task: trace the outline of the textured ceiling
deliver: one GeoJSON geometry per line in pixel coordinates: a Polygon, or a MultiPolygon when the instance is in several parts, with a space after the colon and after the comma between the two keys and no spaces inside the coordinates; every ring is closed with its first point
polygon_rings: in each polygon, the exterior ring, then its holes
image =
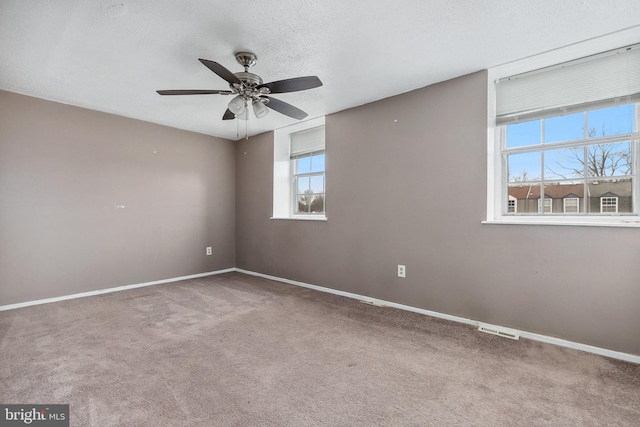
{"type": "MultiPolygon", "coordinates": [[[[237,122],[220,120],[230,97],[216,95],[160,97],[155,89],[228,89],[227,83],[198,62],[198,57],[217,61],[234,72],[243,70],[234,60],[235,51],[248,50],[258,55],[258,64],[249,70],[261,76],[265,82],[306,75],[318,75],[325,85],[318,89],[276,96],[308,112],[311,118],[353,107],[448,79],[630,27],[640,25],[640,1],[636,0],[335,0],[225,1],[199,0],[179,2],[174,0],[88,1],[0,0],[0,89],[236,140],[237,122]]],[[[251,118],[247,125],[251,135],[289,125],[296,121],[273,111],[263,119],[251,118]]],[[[240,123],[243,136],[245,122],[240,123]]]]}

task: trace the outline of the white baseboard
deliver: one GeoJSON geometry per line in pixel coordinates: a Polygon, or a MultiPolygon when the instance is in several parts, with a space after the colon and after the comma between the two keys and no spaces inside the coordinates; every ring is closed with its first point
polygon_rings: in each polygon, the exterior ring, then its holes
{"type": "MultiPolygon", "coordinates": [[[[396,308],[429,316],[453,321],[478,327],[481,322],[461,317],[418,308],[387,301],[333,289],[292,280],[246,270],[237,268],[236,267],[235,271],[242,273],[311,289],[355,299],[376,305],[396,308]]],[[[513,332],[524,338],[587,352],[633,363],[640,364],[640,356],[616,351],[548,336],[540,334],[508,328],[513,332]]]]}
{"type": "Polygon", "coordinates": [[[0,311],[15,309],[24,307],[55,302],[97,295],[114,292],[132,289],[149,286],[186,280],[220,274],[237,271],[234,267],[226,269],[209,272],[190,275],[159,280],[104,289],[97,290],[62,296],[13,304],[0,306],[0,311]]]}
{"type": "MultiPolygon", "coordinates": [[[[91,296],[149,286],[180,281],[232,272],[237,272],[319,291],[355,299],[378,306],[385,306],[470,325],[478,327],[480,322],[466,318],[414,307],[374,298],[297,281],[255,272],[238,268],[230,268],[221,270],[160,280],[92,291],[57,297],[1,306],[0,311],[8,310],[66,300],[91,296]]],[[[511,329],[521,337],[537,341],[574,349],[633,363],[640,364],[640,356],[611,350],[526,331],[511,329]]]]}
{"type": "Polygon", "coordinates": [[[333,294],[355,299],[378,306],[382,306],[391,307],[413,312],[466,324],[477,326],[478,322],[468,319],[460,317],[400,304],[347,292],[319,286],[292,280],[236,268],[237,272],[281,282],[333,294]]]}

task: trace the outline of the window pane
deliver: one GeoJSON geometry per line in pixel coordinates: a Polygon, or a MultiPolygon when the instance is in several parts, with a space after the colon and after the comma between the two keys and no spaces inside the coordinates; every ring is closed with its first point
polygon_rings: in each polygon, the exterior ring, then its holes
{"type": "Polygon", "coordinates": [[[545,180],[568,179],[584,177],[584,166],[585,150],[583,146],[577,148],[569,148],[553,150],[548,150],[544,152],[544,164],[545,162],[544,176],[545,180]]]}
{"type": "Polygon", "coordinates": [[[510,184],[508,187],[508,197],[507,212],[516,212],[520,214],[534,214],[538,213],[538,204],[540,196],[540,184],[510,184]],[[510,209],[513,204],[513,210],[510,209]]]}
{"type": "Polygon", "coordinates": [[[608,108],[588,112],[588,119],[589,137],[598,137],[621,134],[632,133],[634,128],[634,104],[608,108]]]}
{"type": "Polygon", "coordinates": [[[325,195],[323,194],[316,194],[313,199],[311,203],[310,210],[311,213],[324,213],[325,211],[324,203],[325,195]]]}
{"type": "Polygon", "coordinates": [[[545,143],[574,140],[584,138],[584,113],[579,113],[562,116],[549,118],[544,120],[545,136],[545,143]]]}
{"type": "Polygon", "coordinates": [[[298,203],[298,213],[324,213],[324,194],[313,194],[309,192],[309,193],[302,195],[297,196],[298,203]]]}
{"type": "Polygon", "coordinates": [[[541,142],[541,120],[534,120],[536,121],[525,122],[514,124],[510,124],[506,126],[507,140],[506,148],[540,144],[541,142]]]}
{"type": "Polygon", "coordinates": [[[510,154],[507,159],[508,167],[508,182],[521,182],[535,180],[539,180],[541,176],[541,152],[533,152],[535,153],[510,154]]]}
{"type": "Polygon", "coordinates": [[[311,156],[308,156],[296,159],[296,173],[300,174],[303,173],[309,173],[311,170],[311,156]]]}
{"type": "Polygon", "coordinates": [[[311,171],[314,172],[321,172],[325,170],[325,154],[323,153],[312,156],[311,161],[311,171]]]}
{"type": "Polygon", "coordinates": [[[623,179],[621,180],[600,180],[589,182],[588,205],[589,213],[594,214],[632,213],[632,183],[631,179],[623,179]]]}
{"type": "Polygon", "coordinates": [[[310,191],[310,185],[309,178],[310,177],[307,176],[303,177],[298,177],[297,180],[297,193],[299,194],[303,194],[309,191],[310,191]]]}
{"type": "Polygon", "coordinates": [[[584,192],[584,181],[575,180],[577,181],[567,181],[556,183],[550,183],[545,185],[544,195],[545,197],[545,212],[557,214],[562,213],[579,213],[579,204],[574,204],[570,199],[582,199],[584,192]],[[571,208],[567,212],[567,202],[571,208]]]}
{"type": "Polygon", "coordinates": [[[308,194],[298,196],[298,213],[309,213],[312,200],[312,196],[308,194]]]}
{"type": "Polygon", "coordinates": [[[320,175],[310,176],[310,187],[314,194],[315,193],[324,193],[324,176],[320,175]]]}
{"type": "Polygon", "coordinates": [[[622,142],[610,144],[599,144],[590,146],[588,150],[588,177],[594,177],[619,176],[630,175],[632,162],[631,142],[622,142]]]}

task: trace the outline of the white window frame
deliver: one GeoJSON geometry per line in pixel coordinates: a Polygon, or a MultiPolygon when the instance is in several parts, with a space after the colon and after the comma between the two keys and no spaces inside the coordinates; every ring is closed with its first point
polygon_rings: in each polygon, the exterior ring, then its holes
{"type": "Polygon", "coordinates": [[[618,197],[616,196],[608,196],[604,197],[600,197],[600,213],[604,214],[617,213],[618,213],[618,197]],[[616,210],[612,211],[603,211],[603,209],[605,205],[604,201],[613,201],[616,203],[609,205],[608,204],[605,206],[614,206],[616,210]]]}
{"type": "MultiPolygon", "coordinates": [[[[485,224],[516,224],[549,225],[604,226],[631,227],[640,227],[640,216],[624,216],[548,215],[507,215],[504,211],[504,206],[507,206],[505,191],[506,183],[503,172],[507,167],[502,155],[499,130],[505,128],[496,125],[496,97],[495,82],[499,79],[593,55],[640,42],[640,27],[633,27],[613,34],[579,43],[489,69],[487,75],[487,200],[487,208],[485,224]]],[[[634,171],[640,171],[640,153],[634,152],[634,171]]],[[[638,186],[639,179],[634,179],[633,184],[633,196],[640,194],[638,186]]],[[[638,212],[639,197],[633,197],[634,212],[638,212]]],[[[638,108],[636,108],[636,127],[640,126],[638,119],[638,108]]]]}
{"type": "Polygon", "coordinates": [[[563,199],[563,212],[566,213],[580,213],[579,198],[571,197],[567,197],[563,199]],[[568,206],[572,208],[574,207],[576,208],[576,212],[567,212],[567,201],[571,201],[573,203],[575,200],[575,206],[568,206]]]}
{"type": "MultiPolygon", "coordinates": [[[[325,116],[297,123],[293,125],[274,130],[274,158],[273,181],[273,213],[270,219],[275,220],[298,220],[327,221],[326,212],[323,214],[294,214],[293,203],[293,180],[292,161],[290,153],[291,145],[291,134],[321,126],[325,126],[325,116]]],[[[326,197],[327,191],[326,174],[325,176],[325,212],[326,210],[326,197]]],[[[325,144],[325,154],[326,152],[326,142],[325,144]]],[[[326,173],[326,163],[325,165],[325,175],[326,173]]]]}

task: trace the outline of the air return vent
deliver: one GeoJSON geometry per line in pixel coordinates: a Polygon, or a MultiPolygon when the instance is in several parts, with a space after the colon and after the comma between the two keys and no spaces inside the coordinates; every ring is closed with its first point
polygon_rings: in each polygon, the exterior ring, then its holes
{"type": "Polygon", "coordinates": [[[509,338],[515,340],[519,340],[519,334],[514,330],[493,325],[481,323],[480,322],[478,330],[487,333],[504,337],[509,338]]]}

